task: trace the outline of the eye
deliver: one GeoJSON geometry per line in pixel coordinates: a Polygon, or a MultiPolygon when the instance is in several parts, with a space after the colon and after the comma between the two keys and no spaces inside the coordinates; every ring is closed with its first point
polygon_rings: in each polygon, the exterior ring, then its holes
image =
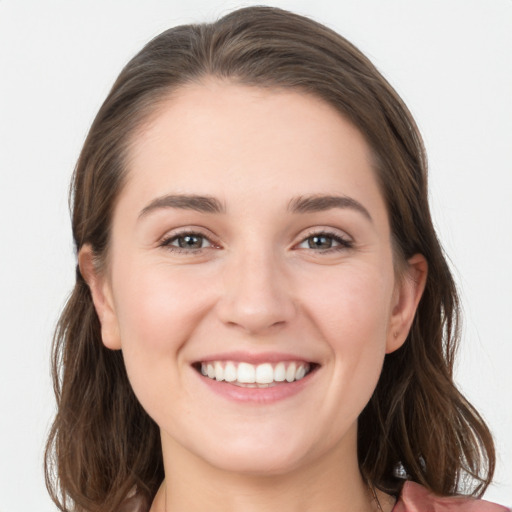
{"type": "Polygon", "coordinates": [[[304,249],[310,249],[320,251],[318,252],[333,250],[341,250],[353,247],[352,241],[337,234],[324,232],[321,232],[310,235],[299,244],[297,248],[304,249]]]}
{"type": "Polygon", "coordinates": [[[180,251],[197,251],[209,247],[213,245],[208,238],[201,234],[190,232],[186,232],[184,233],[176,234],[164,239],[160,245],[171,250],[180,251]]]}

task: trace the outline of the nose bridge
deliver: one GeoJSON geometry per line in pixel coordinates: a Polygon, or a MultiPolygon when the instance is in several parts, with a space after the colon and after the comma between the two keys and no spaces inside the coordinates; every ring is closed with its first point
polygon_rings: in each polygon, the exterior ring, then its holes
{"type": "Polygon", "coordinates": [[[283,267],[283,261],[270,244],[261,243],[247,243],[238,250],[234,250],[225,269],[223,295],[220,301],[220,312],[221,318],[225,323],[238,326],[249,332],[258,333],[270,328],[289,322],[295,313],[295,306],[290,285],[283,267]]]}

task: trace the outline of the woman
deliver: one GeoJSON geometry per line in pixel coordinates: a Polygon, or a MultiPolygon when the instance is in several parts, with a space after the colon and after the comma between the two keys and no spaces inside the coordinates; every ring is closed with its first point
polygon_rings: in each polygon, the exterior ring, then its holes
{"type": "Polygon", "coordinates": [[[78,254],[77,282],[56,334],[54,369],[59,410],[48,442],[47,477],[51,495],[63,511],[285,510],[418,511],[445,506],[445,510],[505,510],[498,506],[456,495],[481,496],[492,479],[495,458],[491,435],[481,418],[451,381],[459,312],[455,287],[431,223],[427,199],[426,163],[420,136],[407,108],[370,62],[346,40],[315,22],[279,9],[256,7],[237,10],[213,24],[176,27],[155,38],[125,67],[94,121],[77,165],[73,185],[73,231],[78,254]]]}

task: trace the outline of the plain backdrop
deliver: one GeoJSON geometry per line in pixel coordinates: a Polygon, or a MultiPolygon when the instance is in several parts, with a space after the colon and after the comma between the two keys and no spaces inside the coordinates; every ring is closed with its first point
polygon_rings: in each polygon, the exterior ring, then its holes
{"type": "MultiPolygon", "coordinates": [[[[210,21],[234,8],[255,2],[196,0],[84,1],[0,0],[0,512],[55,511],[46,493],[42,469],[43,447],[54,409],[49,368],[51,335],[61,308],[73,284],[75,263],[67,204],[69,178],[90,123],[123,64],[151,38],[172,25],[200,21],[210,21]]],[[[431,201],[436,226],[453,267],[462,294],[465,317],[464,338],[456,373],[456,381],[485,417],[496,437],[498,456],[496,483],[486,492],[487,499],[512,506],[512,369],[512,0],[282,0],[269,3],[305,14],[337,30],[364,51],[384,74],[410,107],[424,136],[430,162],[431,201]]]]}

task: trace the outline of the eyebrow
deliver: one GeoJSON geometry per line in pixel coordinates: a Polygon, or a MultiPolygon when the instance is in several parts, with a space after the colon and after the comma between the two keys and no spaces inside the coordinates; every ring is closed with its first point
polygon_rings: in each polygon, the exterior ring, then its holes
{"type": "MultiPolygon", "coordinates": [[[[139,213],[139,219],[146,216],[157,209],[172,208],[197,211],[203,213],[212,213],[214,214],[225,213],[226,210],[224,206],[217,198],[210,196],[173,194],[174,195],[164,195],[153,200],[139,213]]],[[[311,213],[324,211],[335,208],[356,210],[373,223],[373,219],[367,209],[359,201],[347,196],[323,195],[313,195],[309,196],[299,196],[290,200],[288,207],[288,211],[295,213],[311,213]]]]}
{"type": "Polygon", "coordinates": [[[168,208],[172,208],[188,210],[192,210],[204,213],[225,213],[225,208],[219,200],[211,196],[191,195],[180,195],[165,195],[152,200],[139,214],[139,219],[158,209],[168,208]]]}
{"type": "Polygon", "coordinates": [[[288,210],[294,213],[309,213],[325,211],[333,208],[350,209],[354,210],[362,214],[371,222],[374,222],[368,210],[358,201],[348,196],[326,195],[312,195],[310,196],[300,196],[292,199],[288,205],[288,210]]]}

